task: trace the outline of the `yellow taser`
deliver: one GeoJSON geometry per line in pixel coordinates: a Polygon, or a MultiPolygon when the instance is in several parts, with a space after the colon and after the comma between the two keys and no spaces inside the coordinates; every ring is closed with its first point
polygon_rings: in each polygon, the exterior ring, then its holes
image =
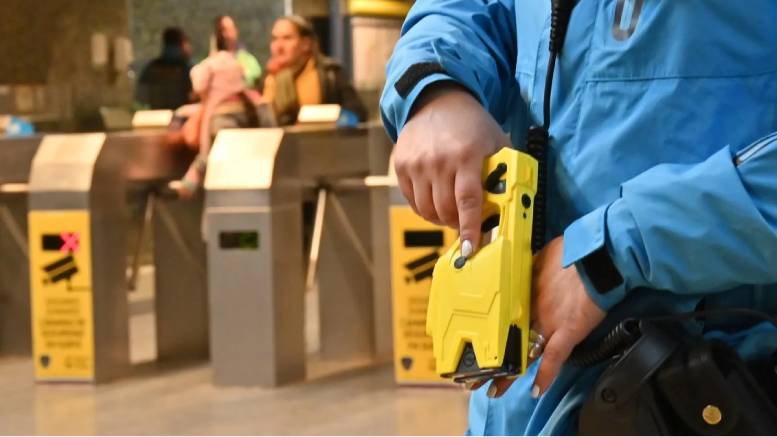
{"type": "Polygon", "coordinates": [[[531,243],[534,199],[537,189],[538,163],[532,156],[510,148],[504,148],[487,159],[483,170],[484,192],[481,250],[468,258],[461,257],[459,238],[437,262],[434,269],[427,315],[426,331],[432,338],[437,373],[458,382],[470,382],[504,376],[513,376],[525,373],[528,361],[532,260],[531,243]]]}

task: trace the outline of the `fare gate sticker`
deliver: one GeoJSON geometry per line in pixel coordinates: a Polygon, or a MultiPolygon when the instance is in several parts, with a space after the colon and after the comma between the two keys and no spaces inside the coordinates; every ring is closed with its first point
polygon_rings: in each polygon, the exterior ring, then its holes
{"type": "Polygon", "coordinates": [[[94,380],[94,357],[90,225],[88,211],[32,211],[29,216],[30,271],[32,312],[33,346],[36,380],[94,380]]]}
{"type": "Polygon", "coordinates": [[[435,264],[444,251],[456,239],[456,232],[430,223],[418,216],[407,206],[392,206],[390,212],[391,254],[395,371],[396,381],[402,383],[441,383],[446,381],[436,374],[431,338],[426,333],[426,316],[433,271],[435,264]]]}

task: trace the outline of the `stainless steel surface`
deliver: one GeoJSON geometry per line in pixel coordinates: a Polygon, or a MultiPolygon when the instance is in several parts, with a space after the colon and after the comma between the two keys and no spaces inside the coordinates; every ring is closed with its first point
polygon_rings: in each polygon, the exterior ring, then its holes
{"type": "Polygon", "coordinates": [[[30,199],[32,209],[78,209],[87,207],[90,203],[106,200],[119,204],[124,202],[124,194],[129,188],[166,181],[182,176],[192,157],[182,150],[174,151],[164,145],[164,133],[154,132],[121,132],[107,135],[103,133],[60,135],[45,136],[40,148],[41,153],[36,155],[30,177],[30,191],[35,193],[30,199]]]}
{"type": "Polygon", "coordinates": [[[336,192],[361,191],[369,192],[371,231],[370,235],[373,293],[374,356],[377,362],[391,362],[393,358],[392,306],[391,285],[389,227],[388,217],[389,201],[389,189],[396,186],[396,178],[390,174],[390,158],[393,145],[381,125],[371,125],[368,129],[369,159],[370,176],[337,179],[332,185],[336,192]]]}
{"type": "Polygon", "coordinates": [[[335,129],[329,128],[296,126],[291,128],[287,128],[284,139],[286,146],[296,148],[298,157],[296,173],[300,179],[304,180],[308,178],[319,179],[325,179],[329,177],[340,178],[350,176],[365,176],[369,174],[369,163],[366,127],[362,127],[350,129],[335,129]]]}
{"type": "MultiPolygon", "coordinates": [[[[27,239],[26,232],[21,226],[26,226],[24,218],[20,217],[14,217],[14,211],[25,211],[24,204],[22,207],[12,208],[7,199],[6,202],[0,203],[0,223],[9,236],[11,241],[15,244],[19,254],[26,260],[29,256],[29,251],[27,245],[27,239]]],[[[4,251],[5,256],[12,256],[13,250],[4,251]]],[[[27,202],[15,202],[25,204],[27,202]]]]}
{"type": "MultiPolygon", "coordinates": [[[[145,199],[155,188],[181,176],[189,163],[186,156],[165,146],[162,132],[135,132],[131,133],[55,135],[45,137],[34,160],[30,183],[30,209],[39,210],[88,209],[91,225],[95,351],[95,376],[98,383],[125,375],[129,371],[127,281],[128,240],[131,229],[130,207],[145,203],[145,199]]],[[[203,356],[207,341],[204,282],[203,277],[197,277],[195,264],[199,263],[200,273],[204,270],[204,254],[201,248],[197,262],[186,264],[186,258],[170,246],[170,230],[184,234],[183,239],[200,243],[199,221],[201,208],[195,201],[171,214],[176,225],[170,227],[158,226],[154,229],[155,249],[164,253],[156,258],[157,324],[160,358],[183,354],[203,356]]]]}
{"type": "Polygon", "coordinates": [[[16,138],[0,138],[0,184],[9,183],[26,183],[29,179],[29,174],[33,159],[39,145],[42,140],[42,136],[32,136],[34,137],[16,138]]]}
{"type": "Polygon", "coordinates": [[[315,215],[314,219],[312,236],[310,245],[306,278],[306,291],[311,291],[317,280],[317,272],[323,227],[327,201],[327,190],[323,188],[319,188],[317,196],[315,215]]]}
{"type": "Polygon", "coordinates": [[[325,219],[325,226],[321,246],[318,271],[321,351],[321,355],[329,359],[372,356],[374,352],[373,301],[371,270],[365,267],[364,255],[360,255],[359,247],[368,247],[361,252],[371,252],[370,240],[370,226],[369,191],[360,190],[330,193],[330,203],[341,205],[340,213],[333,207],[328,209],[325,219]],[[347,211],[347,222],[341,219],[342,211],[347,211]]]}
{"type": "Polygon", "coordinates": [[[93,174],[98,156],[102,150],[106,135],[102,133],[90,133],[86,134],[62,134],[45,136],[34,158],[30,176],[30,190],[34,192],[68,191],[73,192],[88,193],[92,183],[93,174]]]}
{"type": "Polygon", "coordinates": [[[129,291],[135,291],[137,287],[138,276],[141,265],[141,258],[145,248],[145,244],[148,239],[147,235],[150,231],[153,217],[154,205],[154,195],[151,194],[147,196],[143,210],[143,216],[139,231],[137,235],[130,265],[130,273],[127,282],[127,287],[129,291]]]}
{"type": "MultiPolygon", "coordinates": [[[[370,123],[353,130],[336,131],[339,136],[330,140],[336,154],[334,161],[327,164],[337,172],[324,172],[317,178],[323,178],[330,188],[331,207],[325,217],[324,233],[319,261],[319,293],[321,352],[327,358],[371,356],[378,361],[390,361],[392,356],[391,327],[391,294],[381,281],[389,282],[375,251],[388,236],[387,230],[381,231],[381,220],[386,221],[387,206],[372,189],[340,190],[337,181],[363,179],[369,175],[385,174],[391,144],[379,123],[370,123]],[[360,140],[351,144],[346,141],[353,135],[360,140]]],[[[323,161],[316,156],[319,149],[326,147],[326,137],[319,134],[319,138],[309,142],[308,153],[299,152],[312,163],[323,161]]],[[[302,179],[316,173],[317,167],[312,165],[299,172],[302,179]]]]}
{"type": "MultiPolygon", "coordinates": [[[[374,348],[376,359],[381,362],[393,362],[393,331],[390,258],[389,224],[388,220],[389,200],[388,188],[384,186],[384,180],[377,180],[378,184],[370,186],[369,195],[371,214],[371,242],[373,266],[373,306],[374,328],[374,348]]],[[[389,174],[390,158],[393,145],[382,126],[378,124],[369,127],[369,166],[371,175],[375,175],[380,179],[385,179],[379,176],[389,174]]]]}
{"type": "Polygon", "coordinates": [[[27,243],[27,195],[1,195],[0,200],[0,256],[0,355],[29,355],[31,351],[30,306],[27,243]]]}
{"type": "Polygon", "coordinates": [[[208,358],[208,327],[206,253],[201,231],[203,212],[203,200],[201,194],[192,199],[188,200],[154,197],[153,236],[156,296],[155,301],[156,319],[157,357],[162,360],[185,357],[190,358],[208,358]]]}
{"type": "Polygon", "coordinates": [[[300,238],[301,212],[298,203],[271,207],[235,207],[208,211],[209,243],[208,248],[211,356],[214,383],[218,385],[231,385],[271,387],[303,379],[305,375],[304,320],[304,293],[302,259],[302,242],[300,238]],[[259,249],[223,249],[218,246],[219,232],[234,231],[259,231],[259,249]]]}
{"type": "Polygon", "coordinates": [[[233,129],[220,131],[213,148],[208,159],[208,168],[205,184],[206,189],[210,191],[219,190],[246,190],[269,189],[273,183],[274,174],[276,165],[276,159],[283,135],[283,129],[249,129],[243,130],[233,129]]]}
{"type": "Polygon", "coordinates": [[[364,243],[363,243],[351,218],[343,206],[336,193],[330,193],[331,199],[332,209],[339,223],[343,230],[346,237],[351,244],[352,248],[356,253],[363,269],[367,271],[372,277],[373,271],[373,265],[364,243]]]}
{"type": "MultiPolygon", "coordinates": [[[[219,133],[210,156],[206,181],[206,215],[211,335],[211,355],[216,383],[272,386],[302,377],[304,369],[304,347],[303,328],[305,272],[303,268],[301,208],[303,188],[317,187],[316,192],[329,196],[327,186],[335,179],[345,177],[364,177],[370,173],[366,128],[339,130],[316,127],[295,127],[287,129],[224,130],[219,133]],[[220,248],[220,233],[232,231],[257,231],[261,242],[257,251],[220,248]],[[289,326],[284,331],[275,328],[281,321],[289,326]]],[[[372,353],[372,284],[370,274],[369,196],[366,192],[348,194],[340,210],[326,209],[320,234],[320,256],[311,264],[308,278],[317,272],[321,318],[322,355],[331,358],[371,357],[372,353]]],[[[310,254],[315,255],[317,237],[310,254]]]]}
{"type": "Polygon", "coordinates": [[[30,210],[89,209],[92,247],[92,288],[94,331],[94,368],[96,381],[106,381],[125,374],[129,367],[128,346],[128,315],[125,280],[127,239],[126,206],[124,202],[125,188],[122,160],[108,159],[112,154],[107,152],[106,134],[75,134],[71,135],[53,135],[45,137],[34,159],[30,179],[30,210]]]}
{"type": "Polygon", "coordinates": [[[296,150],[283,146],[283,132],[278,129],[250,129],[246,130],[224,130],[219,133],[210,156],[205,184],[206,190],[206,227],[211,360],[214,384],[271,387],[305,378],[304,322],[304,279],[301,232],[302,224],[300,188],[293,183],[296,171],[296,150]],[[221,244],[221,235],[228,232],[255,233],[257,243],[252,247],[235,247],[221,244]]]}
{"type": "Polygon", "coordinates": [[[31,351],[30,328],[30,304],[28,266],[27,231],[27,184],[33,159],[42,139],[41,136],[23,138],[0,138],[0,355],[29,355],[31,351]]]}
{"type": "Polygon", "coordinates": [[[156,131],[134,131],[108,134],[105,152],[107,156],[103,159],[110,161],[118,161],[122,163],[118,168],[122,170],[127,181],[131,183],[141,183],[165,181],[181,177],[191,161],[193,155],[182,148],[173,150],[164,143],[164,132],[156,131]]]}
{"type": "Polygon", "coordinates": [[[365,176],[369,174],[369,158],[365,127],[350,129],[337,129],[314,126],[294,126],[281,129],[228,129],[220,131],[216,143],[230,144],[230,147],[218,147],[215,143],[209,158],[205,186],[209,190],[267,189],[272,185],[276,190],[279,184],[293,183],[297,186],[309,181],[324,180],[331,177],[338,178],[349,176],[365,176]],[[251,138],[249,143],[244,138],[251,138]],[[261,147],[254,146],[261,143],[261,147]]]}
{"type": "MultiPolygon", "coordinates": [[[[92,251],[92,289],[94,330],[95,382],[103,382],[124,376],[129,371],[129,315],[126,283],[127,235],[128,225],[122,191],[112,192],[105,190],[90,200],[90,212],[92,251]]],[[[103,185],[121,185],[120,176],[112,180],[98,179],[103,185]]]]}

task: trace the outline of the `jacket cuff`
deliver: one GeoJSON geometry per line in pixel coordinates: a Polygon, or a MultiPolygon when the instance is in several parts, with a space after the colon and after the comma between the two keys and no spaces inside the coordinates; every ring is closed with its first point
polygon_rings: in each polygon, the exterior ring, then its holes
{"type": "Polygon", "coordinates": [[[380,103],[381,115],[385,129],[392,140],[395,144],[399,133],[406,123],[415,102],[422,92],[429,86],[437,82],[448,81],[454,82],[468,89],[465,85],[443,70],[441,64],[419,63],[408,68],[395,83],[388,83],[385,87],[380,103]]]}
{"type": "Polygon", "coordinates": [[[454,80],[445,73],[434,73],[418,81],[412,89],[408,91],[406,97],[402,97],[393,85],[385,87],[380,106],[383,123],[390,138],[395,144],[399,133],[407,121],[410,112],[417,98],[426,87],[436,82],[450,80],[454,80]]]}
{"type": "Polygon", "coordinates": [[[607,243],[607,215],[611,205],[605,205],[587,214],[571,224],[564,232],[564,245],[563,264],[565,268],[574,264],[589,296],[602,310],[607,311],[625,298],[627,293],[627,284],[617,267],[611,254],[612,250],[607,243]]]}

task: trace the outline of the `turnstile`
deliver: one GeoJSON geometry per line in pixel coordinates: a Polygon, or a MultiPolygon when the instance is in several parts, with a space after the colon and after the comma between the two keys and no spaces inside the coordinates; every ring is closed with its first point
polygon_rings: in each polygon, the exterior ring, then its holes
{"type": "Polygon", "coordinates": [[[214,372],[214,383],[224,385],[255,385],[272,386],[304,378],[305,360],[303,325],[304,299],[301,228],[301,186],[293,180],[296,162],[295,149],[280,147],[284,134],[282,129],[258,129],[247,131],[227,130],[219,133],[211,152],[206,179],[206,223],[207,231],[211,361],[214,372]]]}
{"type": "Polygon", "coordinates": [[[368,183],[365,179],[365,186],[369,190],[371,214],[371,235],[373,270],[373,304],[375,348],[376,360],[380,362],[391,362],[393,358],[392,305],[390,258],[389,218],[386,212],[390,205],[389,189],[379,176],[385,174],[391,163],[390,157],[393,147],[393,143],[386,133],[382,123],[377,123],[370,126],[368,135],[370,148],[369,155],[370,174],[378,177],[376,183],[368,183]]]}
{"type": "Polygon", "coordinates": [[[305,270],[302,235],[302,202],[311,192],[319,201],[314,234],[322,232],[322,223],[328,223],[322,235],[314,235],[310,270],[318,273],[321,355],[332,360],[373,356],[375,346],[370,223],[370,196],[367,190],[338,192],[333,188],[339,178],[363,178],[370,173],[370,156],[366,128],[343,130],[295,127],[284,129],[226,130],[219,132],[210,156],[205,184],[210,314],[211,356],[215,384],[273,386],[305,378],[304,312],[305,270]]]}
{"type": "Polygon", "coordinates": [[[21,138],[0,138],[0,355],[29,355],[31,351],[30,330],[30,307],[27,235],[27,195],[29,174],[33,158],[42,139],[41,136],[21,138]]]}
{"type": "Polygon", "coordinates": [[[388,174],[368,177],[364,181],[344,180],[338,184],[344,187],[360,187],[369,189],[372,203],[372,236],[374,267],[373,271],[374,283],[376,344],[382,344],[379,357],[393,362],[396,383],[412,385],[443,384],[447,382],[437,374],[432,348],[432,339],[425,332],[427,307],[433,270],[436,262],[444,249],[453,243],[457,235],[455,230],[431,223],[416,214],[404,198],[398,186],[391,159],[386,152],[391,149],[385,146],[386,139],[376,135],[372,145],[382,151],[380,160],[373,162],[384,170],[388,169],[388,174]]]}
{"type": "Polygon", "coordinates": [[[406,202],[393,176],[389,189],[390,206],[388,211],[389,223],[390,255],[393,327],[394,363],[395,382],[402,384],[443,384],[450,381],[440,378],[436,371],[436,365],[432,348],[432,338],[426,334],[426,318],[433,270],[438,259],[455,240],[458,234],[455,230],[431,223],[416,214],[406,202]]]}
{"type": "MultiPolygon", "coordinates": [[[[40,381],[105,381],[122,375],[129,369],[127,280],[128,228],[128,199],[139,193],[153,193],[156,188],[181,175],[188,162],[164,147],[159,133],[121,133],[108,135],[98,134],[51,135],[44,138],[34,159],[30,178],[29,209],[29,240],[33,351],[36,379],[40,381]]],[[[207,328],[204,281],[204,273],[196,204],[189,208],[187,220],[178,219],[185,205],[152,196],[160,225],[154,228],[158,356],[164,358],[186,354],[203,356],[207,349],[207,328]]]]}

